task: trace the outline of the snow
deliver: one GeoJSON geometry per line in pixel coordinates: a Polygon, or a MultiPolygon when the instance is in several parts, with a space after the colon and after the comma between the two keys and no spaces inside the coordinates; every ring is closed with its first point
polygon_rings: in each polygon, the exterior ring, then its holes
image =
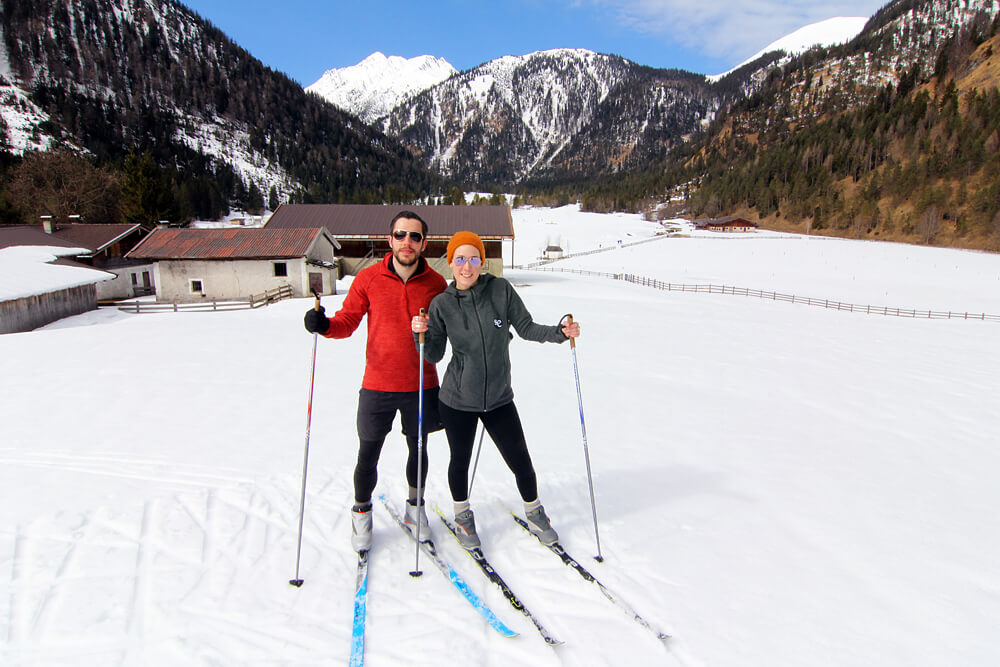
{"type": "Polygon", "coordinates": [[[89,249],[42,246],[15,246],[0,249],[0,301],[9,301],[114,279],[116,274],[80,266],[69,266],[49,264],[59,257],[66,256],[70,257],[91,253],[89,249]]]}
{"type": "Polygon", "coordinates": [[[767,53],[779,50],[791,55],[799,54],[815,46],[831,46],[847,42],[860,33],[869,19],[865,17],[835,17],[805,26],[771,43],[727,72],[706,77],[709,81],[716,81],[739,68],[756,60],[767,53]]]}
{"type": "Polygon", "coordinates": [[[0,115],[6,128],[5,136],[0,136],[0,145],[6,143],[10,151],[20,154],[30,150],[45,150],[49,147],[51,138],[40,136],[36,128],[49,117],[30,100],[30,96],[18,84],[10,64],[2,27],[0,27],[0,115]]]}
{"type": "MultiPolygon", "coordinates": [[[[550,649],[527,620],[504,601],[432,515],[432,527],[444,557],[520,636],[506,640],[492,631],[423,556],[423,577],[413,579],[414,547],[377,507],[369,586],[368,665],[825,665],[850,666],[995,665],[1000,659],[994,621],[1000,614],[998,502],[1000,371],[997,322],[907,319],[844,312],[728,295],[667,292],[595,276],[506,269],[531,312],[544,323],[571,311],[583,325],[577,353],[604,562],[598,565],[570,347],[512,341],[515,391],[548,513],[570,553],[654,625],[675,636],[664,646],[514,525],[505,512],[519,503],[511,476],[487,441],[471,493],[481,537],[496,568],[547,628],[567,644],[550,649]]],[[[8,390],[0,409],[0,659],[3,665],[346,664],[349,651],[355,559],[349,545],[356,397],[363,369],[364,331],[345,341],[319,340],[299,589],[287,585],[294,572],[312,340],[300,325],[307,301],[293,300],[252,311],[144,314],[102,310],[61,321],[34,332],[0,336],[0,373],[8,390]]],[[[902,306],[930,303],[1000,313],[1000,255],[762,233],[738,237],[698,232],[617,248],[656,235],[662,227],[633,216],[590,216],[566,209],[514,209],[515,259],[556,233],[577,253],[602,246],[610,250],[557,262],[551,266],[604,272],[615,267],[676,282],[710,282],[902,306]]],[[[401,503],[404,444],[394,431],[383,450],[378,491],[401,503]]],[[[428,497],[448,511],[445,438],[431,435],[428,497]]],[[[324,304],[332,312],[343,299],[343,290],[324,304]]]]}
{"type": "Polygon", "coordinates": [[[317,81],[306,87],[307,91],[314,92],[335,105],[358,116],[367,123],[371,123],[391,110],[408,98],[436,85],[456,73],[456,69],[444,59],[426,55],[407,59],[399,56],[386,56],[380,52],[375,52],[357,64],[349,67],[329,69],[317,81]]]}
{"type": "Polygon", "coordinates": [[[287,171],[272,163],[261,153],[253,149],[250,131],[242,124],[230,121],[215,114],[210,121],[187,114],[178,108],[174,110],[181,120],[174,135],[176,140],[186,145],[191,149],[227,164],[247,183],[254,183],[266,198],[273,186],[279,198],[286,201],[297,186],[297,181],[287,171]]]}

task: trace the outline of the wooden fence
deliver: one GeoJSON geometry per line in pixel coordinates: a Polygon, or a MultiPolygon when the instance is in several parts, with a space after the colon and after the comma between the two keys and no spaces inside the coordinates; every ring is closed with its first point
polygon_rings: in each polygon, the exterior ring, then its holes
{"type": "Polygon", "coordinates": [[[956,319],[990,321],[1000,321],[1000,315],[992,315],[981,313],[909,309],[847,303],[828,299],[821,299],[731,286],[696,284],[681,284],[671,283],[632,274],[595,272],[586,270],[539,267],[532,270],[547,272],[559,272],[610,278],[666,291],[737,295],[776,301],[809,305],[850,312],[920,319],[956,319]]]}
{"type": "Polygon", "coordinates": [[[118,302],[113,305],[122,311],[136,313],[171,312],[212,312],[251,309],[259,308],[284,299],[292,297],[292,288],[288,284],[257,295],[250,295],[247,299],[235,300],[216,300],[188,303],[165,303],[136,301],[130,302],[118,302]]]}
{"type": "Polygon", "coordinates": [[[252,309],[268,305],[271,303],[292,297],[292,289],[290,285],[282,285],[281,287],[268,290],[262,294],[258,295],[250,295],[249,300],[249,307],[252,309]]]}

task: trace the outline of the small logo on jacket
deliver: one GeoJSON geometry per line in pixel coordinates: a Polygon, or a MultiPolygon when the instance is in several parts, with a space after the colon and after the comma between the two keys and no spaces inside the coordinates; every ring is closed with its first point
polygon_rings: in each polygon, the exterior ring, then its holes
{"type": "Polygon", "coordinates": [[[502,328],[503,326],[503,321],[500,319],[494,319],[493,323],[496,328],[502,328]]]}

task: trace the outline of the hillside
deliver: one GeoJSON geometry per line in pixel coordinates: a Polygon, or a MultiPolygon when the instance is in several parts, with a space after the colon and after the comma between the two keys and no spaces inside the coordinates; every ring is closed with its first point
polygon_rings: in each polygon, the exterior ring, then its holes
{"type": "Polygon", "coordinates": [[[439,189],[444,181],[424,169],[399,143],[301,88],[286,76],[263,65],[208,22],[173,0],[85,0],[69,4],[59,0],[5,0],[0,10],[2,81],[7,110],[35,116],[33,129],[6,112],[4,151],[16,155],[32,147],[68,146],[103,166],[121,168],[129,152],[150,153],[196,217],[211,217],[240,193],[255,192],[258,203],[270,194],[278,201],[323,201],[328,202],[402,200],[439,189]]]}
{"type": "Polygon", "coordinates": [[[657,168],[591,187],[585,198],[590,208],[647,206],[665,193],[692,216],[745,214],[774,229],[1000,250],[1000,158],[997,151],[1000,96],[997,91],[998,5],[992,2],[966,3],[940,0],[893,3],[874,16],[856,39],[843,47],[811,50],[770,71],[757,91],[723,111],[704,135],[675,153],[657,168]]]}

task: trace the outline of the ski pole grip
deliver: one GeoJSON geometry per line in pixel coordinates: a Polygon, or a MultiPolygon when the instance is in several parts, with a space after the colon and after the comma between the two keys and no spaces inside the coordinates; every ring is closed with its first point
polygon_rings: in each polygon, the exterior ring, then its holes
{"type": "MultiPolygon", "coordinates": [[[[566,318],[568,326],[573,324],[573,318],[572,314],[568,314],[566,318]]],[[[570,337],[570,342],[571,348],[575,349],[576,345],[575,342],[575,338],[570,337]]]]}
{"type": "Polygon", "coordinates": [[[317,290],[313,289],[311,291],[315,298],[314,310],[319,311],[321,306],[320,295],[317,290]]]}
{"type": "MultiPolygon", "coordinates": [[[[425,332],[420,332],[418,335],[419,343],[422,345],[425,341],[425,332]]],[[[422,317],[426,316],[426,309],[422,307],[419,311],[419,315],[422,317]]]]}

